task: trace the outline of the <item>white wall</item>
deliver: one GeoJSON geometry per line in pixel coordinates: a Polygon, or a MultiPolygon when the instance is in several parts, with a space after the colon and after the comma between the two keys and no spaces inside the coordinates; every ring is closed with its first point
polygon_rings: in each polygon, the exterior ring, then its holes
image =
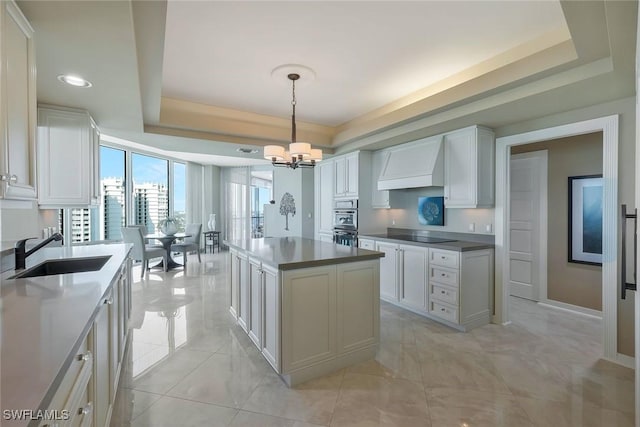
{"type": "Polygon", "coordinates": [[[273,196],[276,204],[265,207],[265,225],[266,237],[298,236],[302,237],[313,238],[314,232],[314,174],[312,168],[299,168],[295,170],[278,167],[273,169],[273,196]],[[294,197],[296,209],[295,216],[288,215],[289,230],[285,230],[286,218],[279,211],[281,199],[287,191],[294,197]]]}

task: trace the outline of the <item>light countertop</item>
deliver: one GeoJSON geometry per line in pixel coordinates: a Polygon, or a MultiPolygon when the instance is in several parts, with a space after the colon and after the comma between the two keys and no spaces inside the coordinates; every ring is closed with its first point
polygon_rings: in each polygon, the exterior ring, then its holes
{"type": "MultiPolygon", "coordinates": [[[[130,251],[130,244],[113,244],[72,247],[43,248],[27,258],[25,267],[29,268],[46,260],[112,255],[100,271],[58,275],[21,279],[8,279],[15,273],[9,270],[1,275],[0,302],[1,317],[0,330],[1,343],[0,356],[2,367],[0,374],[0,384],[2,396],[2,409],[37,409],[48,404],[53,394],[52,385],[57,384],[78,347],[89,329],[101,300],[109,288],[130,251]]],[[[7,425],[26,425],[26,422],[8,422],[7,425]]]]}
{"type": "Polygon", "coordinates": [[[271,238],[253,239],[225,242],[228,246],[248,252],[252,256],[271,266],[280,270],[287,270],[369,260],[384,257],[384,253],[356,248],[300,237],[281,237],[279,238],[271,238]]]}

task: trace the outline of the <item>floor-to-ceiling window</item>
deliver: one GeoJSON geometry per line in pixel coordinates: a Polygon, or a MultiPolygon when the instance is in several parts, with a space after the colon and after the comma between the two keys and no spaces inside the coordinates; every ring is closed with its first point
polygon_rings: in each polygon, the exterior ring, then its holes
{"type": "Polygon", "coordinates": [[[173,167],[172,184],[170,187],[173,192],[172,202],[173,204],[173,216],[176,220],[178,224],[178,228],[183,230],[186,223],[186,164],[178,162],[173,162],[173,167]]]}
{"type": "Polygon", "coordinates": [[[264,237],[264,205],[269,203],[272,197],[272,170],[267,171],[251,171],[251,178],[250,196],[251,202],[251,238],[259,238],[264,237]]]}
{"type": "Polygon", "coordinates": [[[131,151],[111,145],[100,145],[100,205],[92,208],[68,208],[59,210],[59,228],[70,244],[81,244],[86,242],[120,240],[122,227],[128,224],[145,224],[149,233],[156,232],[161,221],[169,216],[175,217],[181,230],[183,229],[186,215],[186,167],[184,163],[131,151]]]}
{"type": "Polygon", "coordinates": [[[169,164],[168,160],[136,153],[132,153],[132,190],[131,197],[133,217],[133,223],[139,225],[145,225],[148,233],[152,233],[158,230],[161,221],[165,219],[169,216],[169,164]]]}

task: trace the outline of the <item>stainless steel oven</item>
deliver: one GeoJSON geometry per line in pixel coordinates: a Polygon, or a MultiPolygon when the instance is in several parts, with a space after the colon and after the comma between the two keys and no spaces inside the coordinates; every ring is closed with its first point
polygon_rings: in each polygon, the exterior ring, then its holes
{"type": "Polygon", "coordinates": [[[337,200],[334,202],[333,217],[333,237],[334,243],[349,246],[357,247],[358,219],[358,202],[356,198],[352,200],[337,200]]]}
{"type": "Polygon", "coordinates": [[[333,234],[333,239],[334,243],[347,246],[357,247],[357,230],[349,230],[335,229],[334,227],[333,234]]]}
{"type": "Polygon", "coordinates": [[[334,229],[340,229],[357,230],[358,226],[358,215],[357,200],[342,200],[334,202],[333,217],[333,225],[334,229]]]}

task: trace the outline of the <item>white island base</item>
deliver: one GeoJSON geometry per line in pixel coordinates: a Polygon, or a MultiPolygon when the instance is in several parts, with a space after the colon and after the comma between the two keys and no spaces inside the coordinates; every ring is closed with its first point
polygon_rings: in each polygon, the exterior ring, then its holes
{"type": "MultiPolygon", "coordinates": [[[[314,263],[299,263],[295,266],[275,262],[276,268],[243,248],[230,244],[231,268],[231,312],[274,369],[290,387],[375,357],[379,341],[380,303],[379,294],[379,258],[370,256],[376,252],[359,249],[354,250],[334,264],[306,267],[314,263]]],[[[316,242],[321,246],[335,247],[331,244],[316,242]]]]}

